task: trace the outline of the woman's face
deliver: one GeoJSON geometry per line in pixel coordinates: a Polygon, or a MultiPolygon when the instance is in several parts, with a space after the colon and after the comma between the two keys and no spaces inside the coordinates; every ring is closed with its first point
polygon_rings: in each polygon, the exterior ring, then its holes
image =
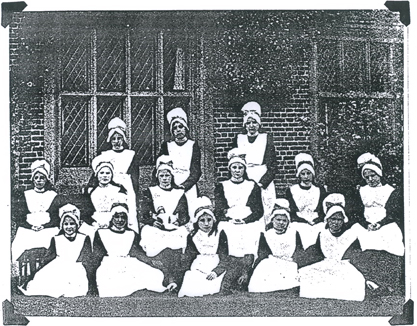
{"type": "Polygon", "coordinates": [[[123,150],[123,144],[124,140],[122,135],[116,132],[112,135],[111,139],[111,143],[112,147],[113,150],[118,151],[123,150]]]}
{"type": "Polygon", "coordinates": [[[247,121],[245,125],[246,130],[249,135],[255,135],[258,133],[260,126],[260,124],[254,119],[250,117],[247,121]]]}
{"type": "Polygon", "coordinates": [[[285,233],[288,227],[289,223],[288,217],[286,215],[282,214],[277,214],[279,215],[275,215],[272,220],[273,226],[274,230],[275,228],[276,233],[281,234],[285,233]]]}
{"type": "Polygon", "coordinates": [[[206,213],[205,213],[199,218],[198,222],[198,226],[200,230],[206,233],[210,232],[212,229],[214,224],[214,220],[212,216],[206,213]]]}
{"type": "Polygon", "coordinates": [[[338,213],[335,213],[327,219],[327,223],[330,231],[332,233],[336,233],[340,231],[341,230],[344,223],[344,217],[342,213],[340,212],[336,212],[338,213]]]}
{"type": "Polygon", "coordinates": [[[363,177],[368,185],[371,187],[376,187],[380,184],[381,180],[381,177],[376,173],[372,170],[368,169],[365,169],[363,173],[363,177]]]}
{"type": "Polygon", "coordinates": [[[65,235],[70,237],[74,235],[77,231],[77,225],[73,218],[72,218],[68,216],[66,218],[65,216],[62,226],[63,230],[65,235]]]}
{"type": "Polygon", "coordinates": [[[33,183],[35,188],[39,190],[42,190],[45,186],[47,179],[45,175],[37,171],[33,177],[33,183]]]}
{"type": "Polygon", "coordinates": [[[312,183],[313,179],[313,175],[311,171],[307,169],[305,169],[301,171],[299,175],[301,183],[302,183],[307,186],[310,186],[312,183]]]}
{"type": "Polygon", "coordinates": [[[237,162],[230,165],[230,170],[232,178],[237,180],[242,179],[245,171],[245,169],[244,165],[238,162],[237,162]]]}
{"type": "Polygon", "coordinates": [[[110,168],[108,167],[102,167],[104,168],[100,169],[97,175],[98,181],[101,186],[104,186],[110,183],[112,179],[112,172],[110,168]]]}
{"type": "Polygon", "coordinates": [[[127,215],[125,212],[121,212],[119,213],[115,213],[112,218],[112,223],[117,229],[122,230],[126,228],[127,224],[127,215]]]}
{"type": "Polygon", "coordinates": [[[174,137],[175,140],[184,141],[182,140],[186,139],[186,130],[185,126],[181,123],[177,121],[178,122],[174,122],[172,128],[172,133],[174,137]]]}
{"type": "Polygon", "coordinates": [[[172,175],[169,170],[160,170],[158,173],[158,178],[159,186],[162,188],[166,189],[171,187],[172,177],[172,175]]]}

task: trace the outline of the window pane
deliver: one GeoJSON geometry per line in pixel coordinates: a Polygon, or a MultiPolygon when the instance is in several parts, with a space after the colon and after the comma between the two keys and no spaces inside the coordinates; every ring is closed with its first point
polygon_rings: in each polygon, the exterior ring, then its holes
{"type": "Polygon", "coordinates": [[[88,113],[88,98],[71,97],[63,96],[61,98],[62,116],[62,120],[61,161],[62,167],[86,167],[89,165],[88,158],[88,129],[87,125],[88,113]]]}
{"type": "Polygon", "coordinates": [[[155,160],[155,122],[156,100],[155,98],[150,98],[140,97],[138,98],[132,98],[131,105],[132,105],[131,124],[131,138],[132,148],[139,156],[141,166],[154,164],[155,160]]]}
{"type": "Polygon", "coordinates": [[[107,139],[108,131],[108,124],[111,119],[115,117],[120,117],[123,121],[125,118],[123,115],[123,108],[124,98],[120,97],[98,97],[97,100],[97,149],[100,151],[107,139]]]}
{"type": "Polygon", "coordinates": [[[318,82],[319,90],[327,92],[341,92],[341,82],[340,59],[341,61],[340,53],[340,49],[337,41],[329,40],[323,40],[318,43],[317,49],[318,53],[318,82]]]}
{"type": "Polygon", "coordinates": [[[371,75],[371,90],[374,92],[386,92],[390,90],[389,79],[389,44],[385,43],[380,43],[372,42],[370,47],[371,75]]]}
{"type": "Polygon", "coordinates": [[[90,56],[91,32],[82,31],[72,32],[70,33],[66,33],[62,36],[61,51],[61,67],[62,71],[61,76],[61,86],[64,91],[88,91],[89,87],[88,82],[90,56]]]}
{"type": "Polygon", "coordinates": [[[366,46],[365,42],[361,41],[344,41],[343,44],[343,50],[344,54],[343,58],[344,78],[344,91],[360,91],[364,92],[367,88],[367,72],[368,68],[366,64],[366,46]]]}
{"type": "Polygon", "coordinates": [[[126,53],[124,31],[115,30],[111,31],[107,31],[99,30],[97,33],[97,91],[116,91],[123,92],[126,88],[126,68],[125,61],[126,53]]]}
{"type": "Polygon", "coordinates": [[[131,78],[132,80],[131,91],[155,91],[155,55],[156,37],[156,33],[149,31],[145,33],[135,30],[131,31],[131,78]]]}

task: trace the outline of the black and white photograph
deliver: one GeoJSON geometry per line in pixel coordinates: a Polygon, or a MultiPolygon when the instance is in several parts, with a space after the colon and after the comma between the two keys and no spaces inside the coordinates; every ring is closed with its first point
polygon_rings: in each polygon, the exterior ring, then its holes
{"type": "Polygon", "coordinates": [[[413,280],[414,216],[415,164],[413,93],[413,3],[409,1],[356,1],[334,4],[326,1],[244,4],[214,2],[210,4],[157,1],[153,3],[78,1],[62,3],[29,0],[2,3],[1,29],[2,120],[5,188],[0,202],[4,213],[1,241],[2,316],[4,325],[54,325],[58,323],[105,324],[171,323],[175,325],[241,322],[297,325],[303,323],[335,324],[414,325],[413,280]]]}

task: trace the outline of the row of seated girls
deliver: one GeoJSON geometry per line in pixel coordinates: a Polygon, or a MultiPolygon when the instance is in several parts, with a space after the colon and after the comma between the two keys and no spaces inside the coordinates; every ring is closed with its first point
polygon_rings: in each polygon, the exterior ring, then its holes
{"type": "Polygon", "coordinates": [[[12,258],[15,262],[25,250],[42,247],[49,248],[40,268],[20,289],[26,295],[70,296],[97,295],[104,297],[117,297],[130,295],[139,290],[177,292],[179,297],[233,293],[237,291],[270,292],[296,289],[301,297],[363,301],[366,292],[395,293],[401,286],[400,278],[403,268],[404,246],[402,232],[398,225],[402,215],[402,202],[394,188],[380,181],[383,175],[381,161],[368,152],[358,158],[358,165],[365,184],[350,194],[326,193],[325,189],[314,184],[315,170],[314,161],[310,154],[300,153],[295,158],[296,172],[299,182],[288,189],[284,198],[277,198],[273,184],[275,160],[272,140],[269,135],[260,133],[260,106],[251,101],[244,106],[244,123],[247,133],[236,137],[235,148],[228,152],[229,179],[216,184],[213,203],[207,196],[200,196],[196,183],[200,177],[200,153],[197,143],[189,139],[186,115],[182,109],[173,109],[167,116],[174,140],[163,144],[153,173],[154,183],[142,194],[138,194],[138,167],[135,153],[127,148],[124,122],[117,118],[109,122],[108,147],[92,161],[94,175],[87,188],[88,201],[81,208],[59,199],[49,180],[50,166],[44,159],[31,164],[34,189],[26,190],[14,214],[18,227],[12,246],[12,258]]]}

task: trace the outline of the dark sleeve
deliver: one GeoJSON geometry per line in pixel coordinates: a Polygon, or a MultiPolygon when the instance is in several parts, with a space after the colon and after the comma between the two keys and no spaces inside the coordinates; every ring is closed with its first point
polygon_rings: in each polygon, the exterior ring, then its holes
{"type": "Polygon", "coordinates": [[[90,264],[91,264],[91,268],[95,270],[99,267],[104,256],[107,256],[108,254],[101,239],[98,231],[96,231],[95,234],[93,243],[93,247],[91,259],[90,264]]]}
{"type": "Polygon", "coordinates": [[[382,226],[388,224],[392,222],[396,222],[400,226],[401,230],[404,230],[403,226],[404,224],[404,202],[403,193],[402,189],[395,189],[391,194],[385,206],[386,210],[386,217],[378,223],[382,226]]]}
{"type": "Polygon", "coordinates": [[[152,259],[147,256],[144,250],[140,245],[140,236],[136,233],[135,232],[134,242],[133,240],[132,246],[129,252],[129,256],[134,257],[143,262],[147,264],[152,265],[152,259]]]}
{"type": "Polygon", "coordinates": [[[316,211],[318,214],[318,218],[317,218],[313,221],[315,224],[324,221],[324,218],[325,214],[323,208],[323,202],[327,195],[327,193],[324,187],[322,186],[319,187],[320,191],[320,195],[317,207],[316,206],[316,211]]]}
{"type": "Polygon", "coordinates": [[[227,201],[225,197],[223,185],[220,183],[216,185],[214,193],[215,210],[215,214],[216,218],[220,221],[227,221],[231,219],[227,217],[226,216],[226,212],[229,207],[228,206],[227,201]]]}
{"type": "Polygon", "coordinates": [[[174,212],[174,214],[178,214],[178,218],[179,226],[185,225],[190,219],[188,209],[188,205],[187,200],[185,195],[183,194],[180,199],[176,208],[174,212]]]}
{"type": "Polygon", "coordinates": [[[192,263],[195,259],[199,253],[192,239],[192,235],[190,233],[187,237],[187,243],[183,260],[183,264],[184,266],[183,270],[186,271],[190,269],[192,263]]]}
{"type": "Polygon", "coordinates": [[[127,172],[131,177],[133,188],[136,195],[136,202],[138,208],[138,202],[139,198],[138,194],[139,188],[139,158],[137,153],[135,152],[134,156],[130,165],[127,172]]]}
{"type": "Polygon", "coordinates": [[[83,194],[87,194],[87,196],[90,192],[89,189],[93,189],[97,187],[99,183],[97,178],[93,172],[91,175],[87,184],[84,188],[83,190],[83,194]]]}
{"type": "Polygon", "coordinates": [[[89,236],[86,236],[84,243],[77,261],[82,263],[85,269],[89,285],[88,295],[98,295],[97,285],[96,280],[96,270],[98,265],[94,263],[92,252],[91,240],[90,240],[89,236]]]}
{"type": "Polygon", "coordinates": [[[33,226],[27,222],[27,215],[29,211],[24,193],[25,192],[18,192],[12,199],[12,218],[18,227],[21,227],[29,229],[33,226]]]}
{"type": "Polygon", "coordinates": [[[238,133],[233,139],[232,144],[232,149],[235,148],[239,147],[238,146],[237,141],[238,137],[238,133]]]}
{"type": "Polygon", "coordinates": [[[199,180],[201,176],[201,153],[200,148],[197,142],[198,141],[195,141],[193,146],[193,150],[192,155],[190,166],[190,173],[189,177],[181,184],[184,186],[185,191],[187,191],[193,187],[199,180]]]}
{"type": "Polygon", "coordinates": [[[151,225],[152,226],[154,222],[153,214],[157,213],[155,211],[152,197],[151,192],[148,187],[143,193],[143,197],[141,203],[141,209],[140,222],[147,225],[151,225]]]}
{"type": "Polygon", "coordinates": [[[288,201],[290,205],[290,212],[291,222],[294,222],[307,223],[307,221],[305,219],[301,218],[296,214],[299,210],[296,204],[292,194],[291,189],[289,186],[286,190],[285,195],[285,197],[288,201]]]}
{"type": "Polygon", "coordinates": [[[228,255],[228,246],[227,237],[223,229],[220,233],[219,239],[219,243],[217,251],[217,253],[219,256],[219,264],[213,269],[213,273],[214,271],[218,277],[220,275],[226,270],[228,255]]]}
{"type": "Polygon", "coordinates": [[[86,269],[88,268],[85,266],[88,266],[91,259],[92,251],[91,241],[88,235],[87,237],[86,235],[83,246],[80,252],[80,254],[77,260],[77,262],[81,262],[86,269]]]}
{"type": "Polygon", "coordinates": [[[41,267],[42,268],[56,258],[56,246],[55,237],[52,237],[51,240],[50,245],[44,256],[42,260],[41,267]]]}
{"type": "Polygon", "coordinates": [[[272,252],[267,242],[263,232],[262,232],[260,236],[259,244],[258,249],[258,256],[254,263],[253,270],[255,270],[257,266],[261,261],[269,256],[272,252]]]}
{"type": "Polygon", "coordinates": [[[301,237],[298,231],[296,233],[296,247],[294,253],[292,257],[295,262],[298,262],[300,256],[301,257],[303,255],[304,249],[302,243],[301,237]]]}
{"type": "Polygon", "coordinates": [[[86,194],[83,194],[83,203],[84,203],[83,207],[80,208],[80,217],[82,221],[90,225],[92,225],[95,221],[92,217],[93,213],[94,215],[95,210],[94,206],[91,200],[91,196],[86,194]]]}
{"type": "Polygon", "coordinates": [[[270,183],[274,180],[276,172],[276,155],[275,148],[272,137],[268,134],[267,135],[267,139],[266,148],[264,156],[263,162],[267,167],[267,171],[262,177],[259,182],[260,183],[262,184],[262,188],[265,189],[268,187],[270,183]]]}
{"type": "Polygon", "coordinates": [[[359,223],[363,228],[367,229],[370,223],[366,221],[364,214],[364,210],[365,208],[360,194],[359,187],[354,190],[348,195],[349,201],[347,198],[346,202],[346,206],[348,210],[347,212],[348,216],[352,219],[352,224],[357,223],[359,223]]]}
{"type": "Polygon", "coordinates": [[[42,226],[45,228],[59,227],[60,223],[59,210],[60,201],[61,201],[58,197],[58,195],[56,195],[53,200],[50,206],[47,211],[49,213],[50,217],[50,221],[42,226]]]}
{"type": "MultiPolygon", "coordinates": [[[[296,250],[296,254],[292,256],[294,260],[297,264],[299,269],[300,268],[313,264],[322,260],[325,258],[323,253],[321,249],[320,237],[320,233],[317,238],[316,243],[312,245],[304,250],[296,250]]],[[[301,238],[299,241],[301,242],[301,238]]]]}
{"type": "Polygon", "coordinates": [[[264,212],[262,198],[261,193],[261,189],[255,182],[251,193],[249,197],[246,205],[251,208],[252,213],[247,217],[243,219],[242,220],[246,223],[250,223],[258,220],[262,217],[264,212]]]}

